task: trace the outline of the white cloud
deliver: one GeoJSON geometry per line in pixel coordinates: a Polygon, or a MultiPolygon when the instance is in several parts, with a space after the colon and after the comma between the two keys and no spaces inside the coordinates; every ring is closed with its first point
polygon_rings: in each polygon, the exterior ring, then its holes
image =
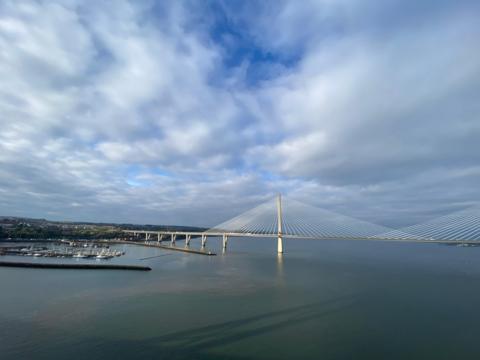
{"type": "Polygon", "coordinates": [[[474,12],[468,13],[468,6],[440,11],[448,5],[437,6],[429,18],[414,6],[415,13],[401,12],[401,3],[393,1],[380,5],[350,1],[274,2],[240,12],[232,5],[230,20],[245,27],[243,36],[273,60],[249,58],[231,69],[223,62],[239,37],[231,36],[229,48],[214,40],[213,25],[198,4],[193,12],[185,3],[167,2],[159,4],[118,1],[114,7],[106,3],[5,1],[0,6],[0,200],[2,213],[104,220],[213,225],[282,189],[306,201],[386,222],[416,205],[417,213],[428,215],[427,207],[417,203],[435,201],[435,207],[462,206],[479,197],[474,185],[478,179],[478,161],[480,58],[476,47],[479,31],[474,12]],[[276,69],[252,85],[246,79],[249,69],[276,69]],[[462,190],[452,190],[453,184],[461,184],[462,190]]]}
{"type": "Polygon", "coordinates": [[[478,113],[470,111],[477,101],[471,97],[461,98],[460,93],[473,91],[480,78],[480,55],[473,51],[479,32],[472,17],[462,17],[447,24],[443,22],[435,23],[423,30],[415,29],[397,34],[387,42],[354,37],[331,45],[328,49],[313,50],[307,54],[298,66],[298,70],[264,85],[261,95],[266,103],[273,104],[274,116],[281,125],[283,136],[278,142],[257,148],[266,156],[258,156],[258,150],[252,153],[255,160],[260,159],[270,169],[280,171],[289,176],[303,176],[341,183],[390,180],[389,174],[395,177],[411,175],[438,165],[439,154],[448,157],[449,163],[457,157],[471,156],[476,143],[473,137],[465,138],[465,131],[478,134],[480,129],[476,120],[478,113]],[[464,148],[459,152],[448,150],[448,144],[464,148]],[[436,50],[448,44],[448,52],[436,50]]]}

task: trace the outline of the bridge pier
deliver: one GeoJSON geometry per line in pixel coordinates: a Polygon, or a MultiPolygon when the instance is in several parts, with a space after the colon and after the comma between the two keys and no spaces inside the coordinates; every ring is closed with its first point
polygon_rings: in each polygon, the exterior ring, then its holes
{"type": "Polygon", "coordinates": [[[171,234],[171,246],[175,246],[176,236],[176,234],[172,233],[171,234]]]}
{"type": "Polygon", "coordinates": [[[158,240],[157,238],[157,242],[160,243],[163,239],[163,235],[159,233],[157,235],[158,240]]]}
{"type": "Polygon", "coordinates": [[[224,234],[223,233],[222,241],[223,239],[222,244],[223,250],[225,253],[225,251],[227,247],[228,235],[224,234]]]}
{"type": "Polygon", "coordinates": [[[150,234],[149,233],[145,233],[145,241],[148,241],[150,237],[150,234]]]}
{"type": "Polygon", "coordinates": [[[201,241],[201,247],[204,248],[206,244],[207,240],[207,236],[206,234],[202,234],[201,241]]]}
{"type": "Polygon", "coordinates": [[[190,246],[191,235],[189,234],[185,234],[185,246],[188,246],[186,247],[190,246]]]}
{"type": "Polygon", "coordinates": [[[282,212],[281,199],[281,195],[279,194],[277,198],[277,216],[278,234],[277,247],[277,251],[278,255],[283,253],[283,249],[282,228],[282,212]]]}

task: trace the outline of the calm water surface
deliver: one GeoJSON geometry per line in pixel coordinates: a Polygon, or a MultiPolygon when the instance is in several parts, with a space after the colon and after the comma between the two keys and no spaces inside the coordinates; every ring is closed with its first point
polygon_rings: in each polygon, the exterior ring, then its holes
{"type": "MultiPolygon", "coordinates": [[[[480,359],[479,323],[480,283],[480,248],[465,248],[437,245],[347,241],[311,241],[291,240],[286,242],[286,253],[281,259],[276,256],[276,239],[230,239],[228,253],[210,257],[132,246],[118,246],[127,250],[127,255],[112,261],[117,263],[146,264],[154,269],[150,272],[0,268],[0,359],[323,359],[480,359]],[[162,255],[155,258],[139,260],[153,255],[162,255]]],[[[209,247],[215,251],[221,248],[220,241],[209,240],[209,247]]],[[[60,259],[64,262],[82,260],[60,259]]],[[[10,257],[17,261],[24,258],[10,257]]]]}

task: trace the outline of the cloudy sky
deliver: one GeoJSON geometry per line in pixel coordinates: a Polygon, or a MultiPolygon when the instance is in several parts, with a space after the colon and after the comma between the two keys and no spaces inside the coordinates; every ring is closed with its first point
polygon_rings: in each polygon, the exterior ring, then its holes
{"type": "Polygon", "coordinates": [[[0,214],[58,219],[165,224],[215,225],[281,192],[304,202],[386,225],[407,225],[480,202],[480,6],[478,1],[406,0],[218,1],[40,1],[4,0],[0,2],[0,214]]]}

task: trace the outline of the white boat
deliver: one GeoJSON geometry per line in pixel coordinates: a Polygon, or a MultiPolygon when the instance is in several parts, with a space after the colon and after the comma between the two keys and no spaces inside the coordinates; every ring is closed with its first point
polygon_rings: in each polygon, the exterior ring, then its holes
{"type": "Polygon", "coordinates": [[[112,257],[112,255],[107,251],[103,250],[97,254],[96,259],[108,259],[112,257]]]}
{"type": "Polygon", "coordinates": [[[74,253],[73,258],[86,258],[87,256],[83,254],[79,253],[75,254],[74,253]]]}

